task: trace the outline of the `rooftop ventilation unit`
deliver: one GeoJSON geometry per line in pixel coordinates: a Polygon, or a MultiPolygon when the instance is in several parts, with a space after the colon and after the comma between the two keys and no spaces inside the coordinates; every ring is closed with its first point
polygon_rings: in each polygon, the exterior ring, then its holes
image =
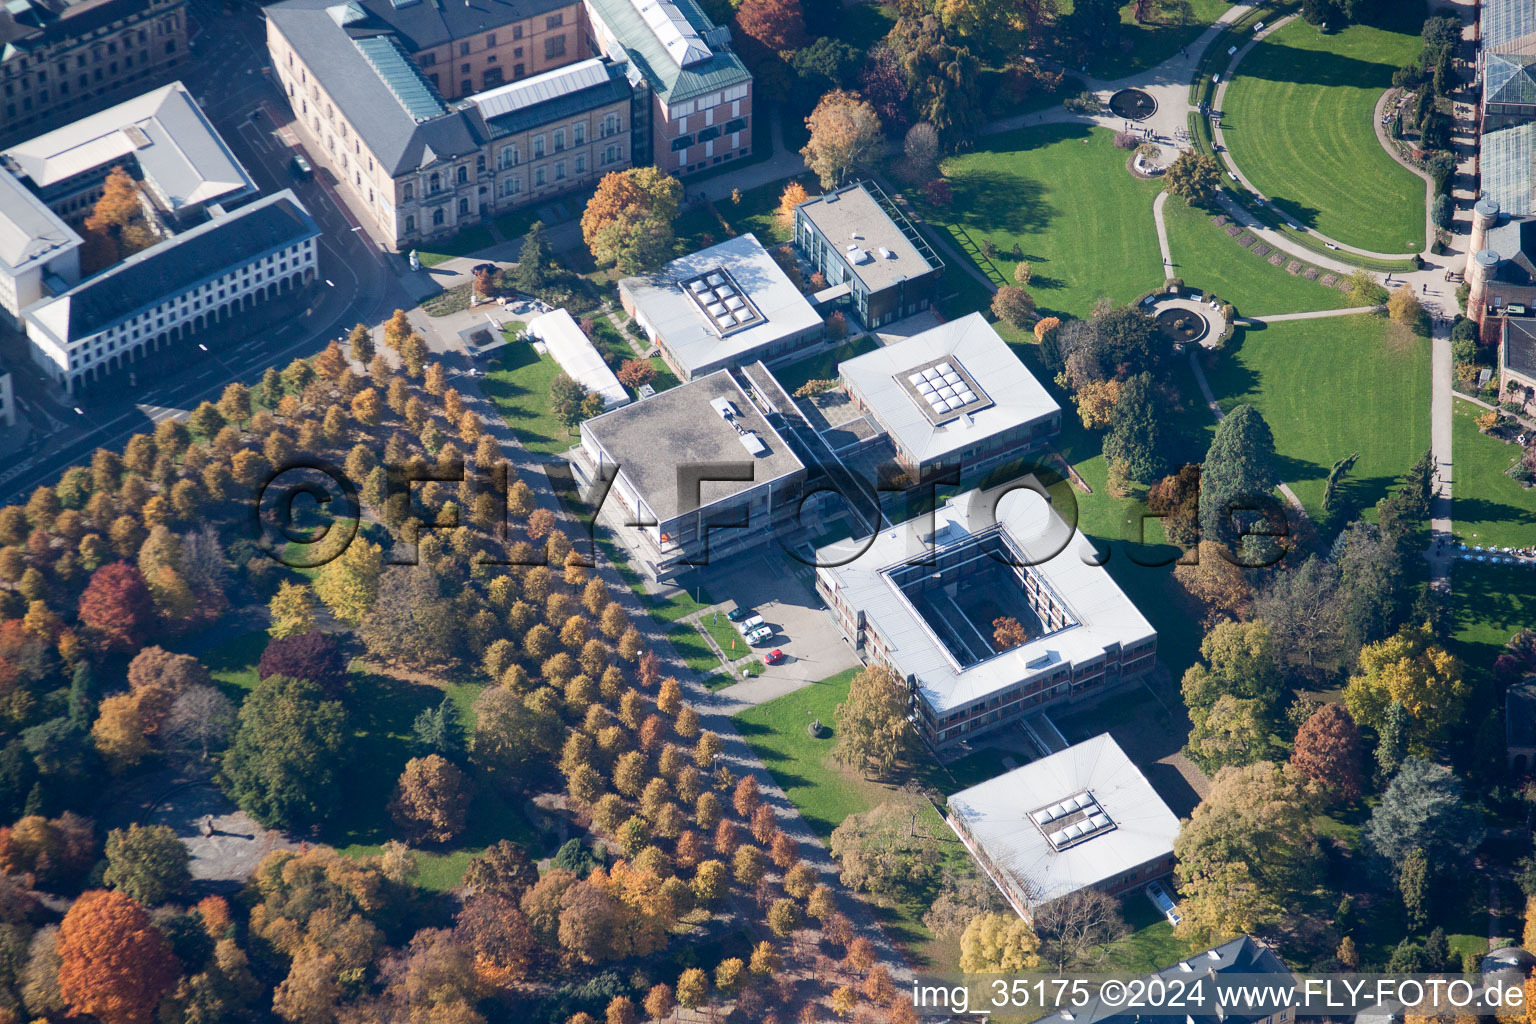
{"type": "Polygon", "coordinates": [[[711,400],[710,404],[722,419],[730,423],[738,414],[736,408],[730,399],[724,396],[720,396],[711,400]]]}
{"type": "Polygon", "coordinates": [[[883,259],[895,259],[895,254],[888,248],[883,246],[878,249],[880,254],[883,259]]]}
{"type": "Polygon", "coordinates": [[[869,253],[863,249],[856,246],[850,246],[849,250],[847,254],[849,262],[854,265],[861,265],[872,260],[869,253]]]}
{"type": "Polygon", "coordinates": [[[739,439],[746,450],[751,454],[755,456],[759,456],[765,454],[767,450],[766,446],[756,433],[748,431],[739,435],[739,439]]]}

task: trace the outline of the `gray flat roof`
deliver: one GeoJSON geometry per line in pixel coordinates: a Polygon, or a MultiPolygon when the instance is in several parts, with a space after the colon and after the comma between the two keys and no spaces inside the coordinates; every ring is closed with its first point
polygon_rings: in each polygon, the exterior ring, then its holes
{"type": "Polygon", "coordinates": [[[138,163],[146,183],[171,212],[255,192],[253,181],[181,82],[174,82],[6,149],[3,156],[40,191],[79,175],[131,159],[138,163]]]}
{"type": "Polygon", "coordinates": [[[24,311],[25,319],[45,330],[63,347],[107,329],[192,288],[270,253],[320,235],[318,226],[291,190],[283,190],[173,236],[83,281],[61,295],[36,302],[24,311]]]}
{"type": "Polygon", "coordinates": [[[979,312],[975,312],[844,362],[838,367],[842,376],[869,407],[878,421],[914,457],[923,463],[962,450],[1000,432],[1059,414],[1060,407],[979,312]],[[920,402],[907,381],[916,369],[933,364],[959,366],[982,390],[989,403],[938,421],[931,403],[920,402]]]}
{"type": "Polygon", "coordinates": [[[0,168],[0,262],[13,276],[36,262],[49,260],[82,244],[82,239],[36,196],[4,168],[0,168]]]}
{"type": "Polygon", "coordinates": [[[754,480],[702,482],[700,486],[700,507],[708,506],[765,483],[803,471],[805,467],[774,428],[764,418],[727,371],[719,371],[586,421],[581,429],[597,441],[662,523],[685,513],[677,475],[680,467],[749,462],[754,466],[754,480]],[[735,426],[723,419],[711,403],[724,396],[735,408],[735,423],[761,440],[764,450],[755,456],[749,452],[735,426]]]}
{"type": "Polygon", "coordinates": [[[1109,733],[1104,733],[950,796],[947,808],[1011,890],[1032,909],[1071,892],[1111,880],[1151,860],[1171,855],[1180,822],[1109,733]],[[1090,813],[1106,817],[1108,824],[1069,844],[1052,842],[1053,829],[1079,815],[1070,803],[1086,804],[1090,813]]]}
{"type": "Polygon", "coordinates": [[[960,709],[1039,676],[1048,676],[1064,663],[1087,664],[1103,656],[1107,646],[1126,648],[1155,637],[1155,630],[1100,564],[1090,564],[1091,543],[1058,516],[1037,493],[1005,486],[988,491],[972,490],[954,497],[928,517],[919,517],[876,534],[862,554],[848,560],[846,543],[828,549],[818,573],[842,592],[849,606],[862,610],[888,644],[888,656],[899,673],[913,679],[918,693],[938,716],[960,709]],[[996,526],[1005,531],[1034,574],[1047,584],[1073,621],[1064,627],[962,668],[889,576],[890,572],[970,539],[996,526]]]}
{"type": "Polygon", "coordinates": [[[622,279],[620,286],[631,298],[638,312],[665,343],[687,372],[726,359],[737,359],[783,338],[818,328],[823,320],[753,234],[748,233],[672,261],[652,274],[622,279]],[[723,335],[685,290],[685,283],[719,269],[729,275],[744,297],[763,316],[761,321],[723,335]]]}
{"type": "Polygon", "coordinates": [[[871,292],[882,290],[903,279],[911,279],[934,270],[935,266],[919,250],[861,181],[811,199],[797,207],[850,262],[853,271],[871,292]],[[850,245],[863,252],[863,262],[854,263],[849,252],[850,245]]]}

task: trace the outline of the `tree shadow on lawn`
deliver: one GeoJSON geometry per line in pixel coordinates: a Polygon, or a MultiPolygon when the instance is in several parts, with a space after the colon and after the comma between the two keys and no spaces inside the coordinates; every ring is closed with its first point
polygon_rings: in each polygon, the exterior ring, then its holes
{"type": "Polygon", "coordinates": [[[325,826],[326,839],[336,845],[377,844],[389,838],[387,804],[403,767],[412,755],[412,727],[419,712],[438,706],[445,694],[442,690],[373,673],[353,672],[345,701],[354,735],[346,764],[342,770],[342,805],[325,826]]]}
{"type": "MultiPolygon", "coordinates": [[[[1287,198],[1270,196],[1272,209],[1277,210],[1288,222],[1311,229],[1315,229],[1319,211],[1316,207],[1308,206],[1287,198]]],[[[1285,253],[1287,261],[1294,258],[1290,254],[1285,253]]],[[[1281,266],[1275,270],[1283,270],[1281,266]]]]}
{"type": "Polygon", "coordinates": [[[1272,82],[1331,87],[1347,86],[1361,88],[1388,87],[1396,68],[1390,64],[1364,60],[1334,53],[1290,46],[1265,40],[1257,44],[1240,65],[1236,76],[1272,82]]]}
{"type": "Polygon", "coordinates": [[[1461,523],[1498,523],[1509,526],[1524,526],[1536,528],[1536,512],[1482,498],[1465,498],[1458,495],[1453,495],[1454,510],[1454,520],[1461,523]]]}

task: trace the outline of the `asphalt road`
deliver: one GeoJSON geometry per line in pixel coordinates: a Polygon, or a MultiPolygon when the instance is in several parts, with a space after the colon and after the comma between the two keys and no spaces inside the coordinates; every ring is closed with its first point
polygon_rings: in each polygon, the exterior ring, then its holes
{"type": "Polygon", "coordinates": [[[18,398],[35,425],[32,449],[0,462],[0,502],[23,497],[37,486],[55,481],[63,470],[88,458],[94,448],[119,445],[128,437],[217,396],[233,379],[254,384],[268,367],[319,351],[330,339],[342,336],[356,323],[378,324],[401,301],[398,296],[400,256],[382,254],[339,200],[322,170],[311,180],[295,181],[289,170],[294,150],[272,118],[287,107],[266,71],[265,28],[258,6],[244,2],[227,10],[221,2],[191,0],[193,60],[182,68],[181,78],[264,194],[291,187],[320,225],[319,286],[279,329],[258,333],[173,375],[138,374],[136,384],[112,393],[96,393],[77,402],[53,389],[30,361],[13,367],[18,398]]]}

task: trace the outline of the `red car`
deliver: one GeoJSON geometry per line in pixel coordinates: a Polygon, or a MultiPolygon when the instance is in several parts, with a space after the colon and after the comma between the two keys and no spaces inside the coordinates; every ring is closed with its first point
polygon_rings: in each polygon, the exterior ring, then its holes
{"type": "Polygon", "coordinates": [[[776,648],[765,656],[765,662],[769,665],[775,665],[785,661],[785,656],[781,649],[776,648]]]}

